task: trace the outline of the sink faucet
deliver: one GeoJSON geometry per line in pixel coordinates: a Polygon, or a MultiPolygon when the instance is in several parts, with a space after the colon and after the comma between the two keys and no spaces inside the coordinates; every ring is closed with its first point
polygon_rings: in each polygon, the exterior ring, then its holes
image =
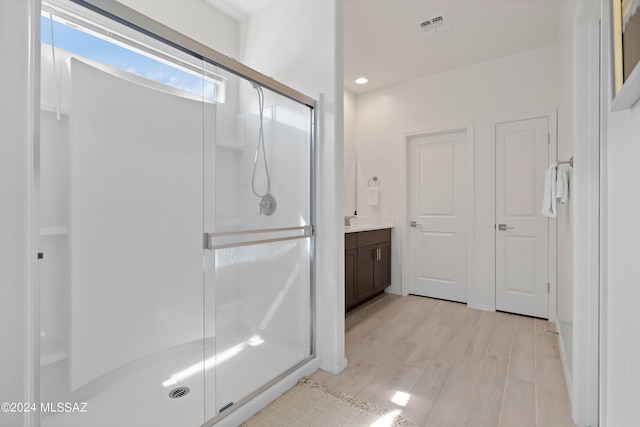
{"type": "Polygon", "coordinates": [[[345,216],[344,219],[344,226],[350,226],[351,224],[351,219],[356,218],[355,216],[345,216]]]}

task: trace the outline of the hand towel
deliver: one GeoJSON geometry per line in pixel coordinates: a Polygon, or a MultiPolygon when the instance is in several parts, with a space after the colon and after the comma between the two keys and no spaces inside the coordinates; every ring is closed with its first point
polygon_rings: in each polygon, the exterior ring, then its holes
{"type": "Polygon", "coordinates": [[[552,163],[545,173],[544,191],[541,212],[543,216],[551,218],[557,216],[556,201],[556,193],[557,185],[556,187],[557,163],[552,163]]]}
{"type": "Polygon", "coordinates": [[[569,198],[569,191],[567,169],[562,165],[557,166],[556,179],[556,198],[561,204],[565,204],[569,198]]]}
{"type": "Polygon", "coordinates": [[[377,205],[378,203],[378,187],[368,187],[368,204],[371,205],[377,205]]]}

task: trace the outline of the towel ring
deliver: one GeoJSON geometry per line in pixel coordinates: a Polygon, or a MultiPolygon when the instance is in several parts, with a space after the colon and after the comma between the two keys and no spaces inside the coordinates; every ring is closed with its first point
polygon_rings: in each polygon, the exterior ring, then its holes
{"type": "Polygon", "coordinates": [[[377,176],[373,176],[368,182],[368,188],[379,188],[380,184],[380,182],[377,176]],[[372,180],[374,184],[374,186],[372,187],[372,186],[372,180]]]}

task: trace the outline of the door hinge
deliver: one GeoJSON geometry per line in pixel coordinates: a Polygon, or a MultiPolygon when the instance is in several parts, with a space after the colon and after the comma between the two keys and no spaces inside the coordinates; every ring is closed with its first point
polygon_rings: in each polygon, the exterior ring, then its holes
{"type": "Polygon", "coordinates": [[[550,283],[547,283],[547,292],[550,293],[550,283]]]}
{"type": "Polygon", "coordinates": [[[548,133],[547,137],[548,135],[547,140],[548,144],[550,144],[550,133],[548,133]]]}

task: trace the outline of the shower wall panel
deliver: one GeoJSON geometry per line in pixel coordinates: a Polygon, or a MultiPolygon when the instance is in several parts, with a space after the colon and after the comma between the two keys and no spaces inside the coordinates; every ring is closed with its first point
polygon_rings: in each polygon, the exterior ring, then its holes
{"type": "MultiPolygon", "coordinates": [[[[277,197],[278,211],[272,216],[261,215],[258,205],[259,201],[251,191],[252,178],[259,125],[259,116],[257,112],[246,113],[244,122],[245,150],[245,200],[244,225],[248,229],[274,228],[295,225],[305,225],[310,223],[310,155],[309,146],[310,122],[309,111],[301,105],[290,106],[289,101],[283,98],[278,100],[278,104],[265,107],[264,116],[264,135],[271,182],[271,193],[277,197]]],[[[267,181],[263,164],[259,161],[256,170],[255,187],[259,194],[265,193],[267,186],[267,181]]]]}
{"type": "Polygon", "coordinates": [[[70,196],[71,320],[70,353],[71,387],[75,389],[121,366],[159,351],[203,339],[202,278],[202,103],[146,87],[95,68],[76,59],[71,59],[72,107],[70,148],[71,178],[70,196]]]}

